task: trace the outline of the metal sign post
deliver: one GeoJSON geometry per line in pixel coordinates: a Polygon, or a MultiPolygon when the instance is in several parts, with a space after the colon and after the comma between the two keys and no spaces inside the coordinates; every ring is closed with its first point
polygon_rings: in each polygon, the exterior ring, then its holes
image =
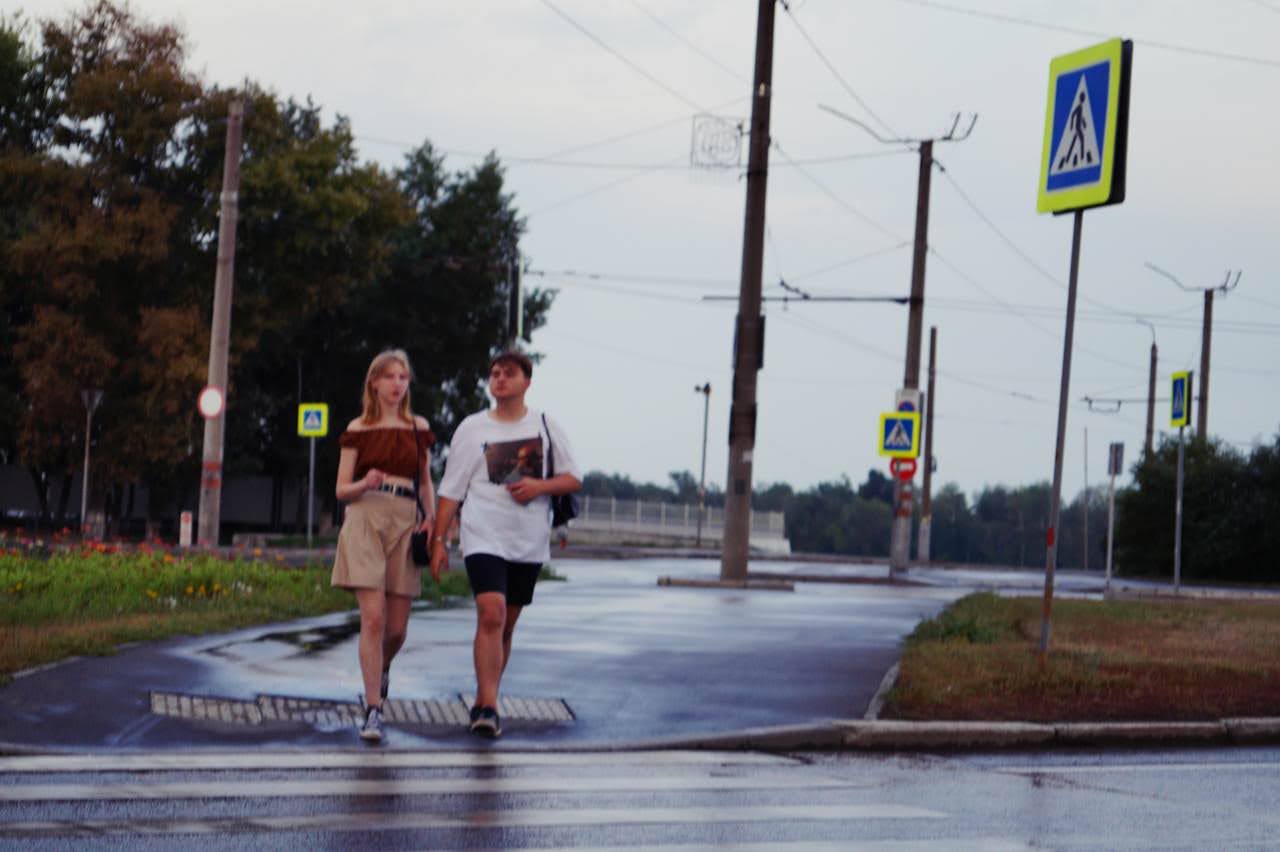
{"type": "Polygon", "coordinates": [[[1110,479],[1108,501],[1107,551],[1106,559],[1104,593],[1109,594],[1113,567],[1115,500],[1115,479],[1122,469],[1124,444],[1119,442],[1110,443],[1109,453],[1108,472],[1110,479]]]}
{"type": "Polygon", "coordinates": [[[1114,38],[1099,45],[1054,58],[1051,62],[1037,205],[1038,212],[1074,213],[1061,380],[1049,518],[1046,536],[1046,566],[1039,645],[1040,665],[1046,663],[1051,629],[1051,613],[1056,562],[1063,459],[1077,291],[1083,211],[1091,207],[1120,203],[1124,200],[1132,42],[1114,38]]]}
{"type": "Polygon", "coordinates": [[[298,435],[309,438],[310,448],[306,538],[308,551],[312,548],[312,533],[314,513],[314,491],[316,444],[316,438],[326,436],[328,427],[328,405],[323,403],[303,403],[298,406],[298,435]]]}
{"type": "Polygon", "coordinates": [[[1178,428],[1178,443],[1175,512],[1174,573],[1174,583],[1175,593],[1180,592],[1181,562],[1181,551],[1184,479],[1184,431],[1189,422],[1191,405],[1190,392],[1193,385],[1193,370],[1173,374],[1171,384],[1171,425],[1178,428]]]}

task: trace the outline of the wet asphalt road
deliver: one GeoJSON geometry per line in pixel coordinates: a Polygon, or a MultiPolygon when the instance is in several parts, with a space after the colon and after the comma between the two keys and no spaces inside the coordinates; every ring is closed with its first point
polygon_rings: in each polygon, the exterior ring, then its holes
{"type": "Polygon", "coordinates": [[[311,849],[602,848],[826,850],[956,850],[1275,849],[1280,825],[1274,806],[1280,783],[1280,749],[1254,749],[963,755],[772,755],[701,752],[567,753],[541,752],[224,752],[193,755],[120,753],[80,758],[0,758],[0,848],[57,849],[311,849]]]}
{"type": "MultiPolygon", "coordinates": [[[[564,700],[576,719],[557,723],[506,720],[500,748],[616,745],[663,738],[862,716],[884,675],[897,658],[899,642],[915,625],[967,590],[959,587],[797,584],[795,592],[657,587],[658,576],[716,577],[717,563],[693,560],[561,560],[555,565],[568,581],[541,583],[516,632],[515,650],[502,686],[507,697],[564,700]]],[[[352,703],[360,691],[354,619],[347,613],[308,621],[130,647],[111,657],[76,660],[17,679],[0,692],[0,742],[27,748],[174,748],[260,745],[342,747],[356,744],[351,726],[331,720],[240,725],[153,714],[149,696],[155,692],[250,702],[260,694],[352,703]]],[[[392,699],[446,699],[473,690],[471,649],[475,612],[467,601],[453,608],[419,610],[411,617],[407,643],[392,669],[392,699]]],[[[476,745],[459,727],[391,725],[383,748],[464,748],[476,745]]]]}

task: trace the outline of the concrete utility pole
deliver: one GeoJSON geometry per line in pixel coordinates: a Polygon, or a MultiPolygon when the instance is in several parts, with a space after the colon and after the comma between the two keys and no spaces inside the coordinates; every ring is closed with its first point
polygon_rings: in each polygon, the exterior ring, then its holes
{"type": "Polygon", "coordinates": [[[1136,321],[1149,327],[1152,335],[1147,403],[1147,413],[1144,448],[1144,457],[1149,457],[1152,451],[1152,447],[1154,427],[1154,412],[1158,354],[1155,333],[1154,324],[1138,318],[1136,321]]]}
{"type": "Polygon", "coordinates": [[[917,547],[917,559],[921,562],[928,563],[931,558],[931,528],[932,512],[931,485],[933,465],[933,424],[936,400],[935,391],[937,326],[933,326],[930,330],[929,362],[927,391],[924,398],[925,414],[923,489],[922,505],[917,547]]]}
{"type": "MultiPolygon", "coordinates": [[[[216,270],[207,386],[220,390],[225,401],[228,381],[228,360],[236,231],[238,212],[238,194],[243,114],[243,102],[237,99],[229,102],[228,111],[216,270]]],[[[201,547],[216,547],[219,541],[221,485],[226,407],[224,403],[216,416],[206,418],[203,445],[203,459],[199,509],[198,542],[201,547]]]]}
{"type": "Polygon", "coordinates": [[[1215,287],[1201,288],[1187,287],[1175,276],[1147,261],[1145,265],[1154,272],[1173,281],[1181,289],[1191,292],[1198,290],[1203,292],[1203,314],[1200,370],[1199,407],[1197,411],[1196,435],[1201,439],[1208,439],[1207,420],[1209,388],[1209,375],[1213,297],[1215,290],[1226,294],[1238,285],[1243,270],[1236,270],[1233,279],[1232,270],[1227,270],[1222,284],[1215,287]]]}
{"type": "Polygon", "coordinates": [[[84,456],[82,478],[82,491],[80,513],[80,525],[82,538],[87,537],[88,533],[87,508],[90,477],[90,457],[91,435],[93,416],[103,397],[103,391],[99,389],[82,389],[80,393],[82,401],[86,409],[86,422],[84,456]]]}
{"type": "Polygon", "coordinates": [[[734,347],[734,370],[729,429],[729,451],[721,571],[721,581],[746,582],[749,543],[753,456],[757,416],[756,392],[758,371],[763,365],[764,322],[761,313],[761,298],[770,123],[775,0],[759,0],[745,212],[742,269],[734,347]]]}
{"type": "MultiPolygon", "coordinates": [[[[928,249],[928,219],[934,142],[963,141],[969,137],[977,119],[976,113],[963,135],[956,135],[961,116],[957,113],[948,134],[936,139],[885,138],[857,119],[829,106],[819,105],[822,109],[857,125],[883,144],[902,145],[918,145],[919,159],[916,217],[903,389],[910,391],[918,391],[924,298],[925,266],[928,249]]],[[[913,507],[913,493],[911,481],[894,477],[894,517],[891,529],[890,552],[890,573],[892,577],[906,571],[910,560],[910,532],[913,507]]]]}
{"type": "Polygon", "coordinates": [[[704,395],[703,433],[698,498],[698,510],[696,540],[696,546],[701,548],[701,540],[705,514],[705,488],[706,456],[708,432],[709,400],[712,385],[708,382],[694,388],[695,392],[704,395]]]}

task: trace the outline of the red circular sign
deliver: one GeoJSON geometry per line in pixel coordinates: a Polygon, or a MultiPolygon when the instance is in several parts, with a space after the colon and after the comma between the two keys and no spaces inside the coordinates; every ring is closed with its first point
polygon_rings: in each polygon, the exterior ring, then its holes
{"type": "Polygon", "coordinates": [[[917,469],[917,461],[913,458],[892,458],[890,465],[890,471],[900,480],[907,481],[912,479],[917,469]]]}

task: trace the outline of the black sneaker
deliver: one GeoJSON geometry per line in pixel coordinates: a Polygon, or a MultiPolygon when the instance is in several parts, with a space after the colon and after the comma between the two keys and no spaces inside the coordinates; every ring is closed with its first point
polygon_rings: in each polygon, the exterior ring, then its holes
{"type": "Polygon", "coordinates": [[[502,734],[499,717],[495,709],[491,707],[473,707],[470,713],[470,732],[477,735],[495,739],[502,734]]]}
{"type": "Polygon", "coordinates": [[[389,670],[384,670],[382,674],[380,694],[382,701],[387,701],[389,690],[389,670]]]}
{"type": "Polygon", "coordinates": [[[364,722],[360,729],[359,734],[362,739],[369,742],[379,742],[383,739],[382,716],[382,711],[380,707],[369,707],[366,711],[364,722]]]}

